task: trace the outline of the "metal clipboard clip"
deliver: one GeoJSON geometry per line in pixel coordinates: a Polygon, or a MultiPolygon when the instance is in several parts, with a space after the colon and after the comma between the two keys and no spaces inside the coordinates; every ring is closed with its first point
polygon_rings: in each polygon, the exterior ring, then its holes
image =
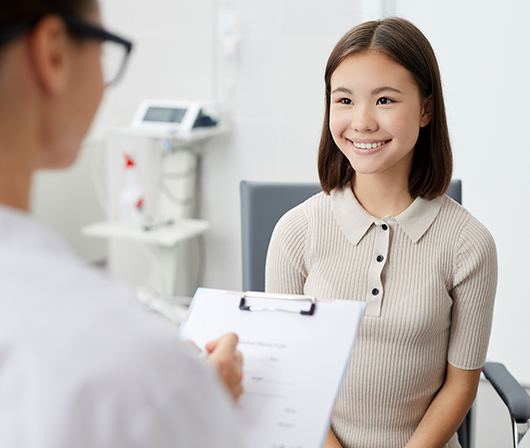
{"type": "Polygon", "coordinates": [[[261,311],[275,311],[296,314],[300,314],[306,316],[313,316],[316,309],[316,298],[309,296],[278,294],[268,294],[261,292],[256,292],[248,291],[243,293],[243,295],[240,300],[239,307],[240,311],[250,311],[254,312],[261,311]],[[292,301],[305,302],[309,303],[309,309],[305,310],[294,310],[286,308],[276,307],[263,307],[248,305],[246,300],[249,298],[268,299],[277,300],[292,301]]]}

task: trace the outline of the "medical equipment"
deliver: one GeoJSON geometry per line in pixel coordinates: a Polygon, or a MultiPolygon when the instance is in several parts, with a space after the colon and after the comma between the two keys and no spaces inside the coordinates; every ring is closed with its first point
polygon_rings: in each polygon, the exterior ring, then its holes
{"type": "Polygon", "coordinates": [[[141,103],[131,126],[141,129],[164,132],[172,136],[182,136],[189,135],[194,132],[215,128],[221,126],[221,111],[219,103],[214,101],[200,101],[146,100],[141,103]]]}
{"type": "Polygon", "coordinates": [[[135,287],[144,288],[160,296],[191,296],[199,284],[204,262],[204,243],[201,237],[210,226],[207,222],[196,218],[199,157],[199,148],[208,140],[226,131],[219,103],[212,101],[188,101],[148,100],[141,103],[130,126],[112,130],[106,137],[104,181],[102,191],[108,221],[83,228],[83,234],[109,239],[107,268],[114,276],[126,281],[135,287]],[[125,155],[135,160],[135,193],[142,191],[142,220],[126,222],[122,219],[125,195],[129,199],[130,194],[124,195],[129,181],[129,171],[122,168],[125,155]]]}
{"type": "Polygon", "coordinates": [[[143,211],[145,199],[144,198],[144,194],[140,186],[137,174],[137,164],[132,156],[124,152],[123,158],[124,178],[125,181],[118,199],[119,206],[118,213],[119,221],[125,224],[130,224],[134,225],[143,224],[143,211]]]}

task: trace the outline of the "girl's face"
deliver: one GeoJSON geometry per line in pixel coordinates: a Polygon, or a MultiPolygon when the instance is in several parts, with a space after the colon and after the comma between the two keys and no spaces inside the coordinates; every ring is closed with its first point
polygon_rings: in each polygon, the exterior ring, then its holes
{"type": "Polygon", "coordinates": [[[373,51],[369,51],[352,55],[343,60],[331,76],[330,130],[334,141],[347,158],[357,174],[367,174],[392,173],[408,177],[412,160],[414,147],[418,138],[420,127],[426,126],[431,118],[429,101],[422,98],[418,87],[411,73],[384,53],[373,51]]]}

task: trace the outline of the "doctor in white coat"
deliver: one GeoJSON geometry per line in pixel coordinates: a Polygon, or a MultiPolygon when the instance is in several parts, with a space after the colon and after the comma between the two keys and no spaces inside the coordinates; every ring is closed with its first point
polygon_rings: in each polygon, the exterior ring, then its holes
{"type": "Polygon", "coordinates": [[[67,167],[73,162],[101,99],[105,84],[116,80],[123,70],[130,46],[128,42],[103,30],[96,0],[2,0],[0,7],[0,446],[7,448],[112,448],[239,447],[241,442],[234,402],[242,392],[242,359],[235,334],[225,335],[208,346],[209,358],[203,361],[185,344],[179,341],[175,329],[158,318],[148,315],[138,308],[130,290],[80,262],[60,238],[33,221],[28,215],[32,175],[36,169],[67,167]],[[122,56],[111,72],[102,68],[103,45],[114,45],[122,56]]]}

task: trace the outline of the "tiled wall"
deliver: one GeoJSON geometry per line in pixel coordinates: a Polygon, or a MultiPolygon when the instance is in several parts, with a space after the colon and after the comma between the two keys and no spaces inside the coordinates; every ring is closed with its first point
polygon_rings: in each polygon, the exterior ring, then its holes
{"type": "Polygon", "coordinates": [[[238,80],[234,101],[234,130],[231,136],[218,143],[212,143],[204,154],[203,165],[203,213],[214,225],[208,237],[206,283],[212,287],[241,288],[239,204],[239,182],[243,179],[258,180],[317,181],[316,157],[322,117],[324,92],[323,75],[326,59],[334,44],[343,33],[359,21],[356,3],[350,0],[336,0],[325,2],[311,2],[295,0],[284,1],[276,0],[264,2],[239,0],[232,3],[234,9],[240,12],[243,38],[240,49],[238,80]]]}
{"type": "Polygon", "coordinates": [[[111,125],[125,124],[130,120],[139,102],[146,98],[208,98],[215,92],[219,67],[216,63],[216,16],[226,9],[234,11],[239,17],[241,40],[237,56],[237,82],[232,96],[234,127],[231,134],[208,143],[202,152],[201,217],[210,221],[213,226],[206,239],[206,266],[203,285],[222,288],[241,288],[239,191],[238,186],[241,179],[300,181],[317,181],[316,158],[323,108],[323,74],[327,56],[340,36],[359,21],[360,2],[349,0],[312,1],[290,0],[257,1],[253,0],[215,1],[165,0],[103,0],[103,12],[108,27],[132,37],[136,46],[126,78],[120,85],[108,93],[94,129],[96,135],[111,125]]]}

